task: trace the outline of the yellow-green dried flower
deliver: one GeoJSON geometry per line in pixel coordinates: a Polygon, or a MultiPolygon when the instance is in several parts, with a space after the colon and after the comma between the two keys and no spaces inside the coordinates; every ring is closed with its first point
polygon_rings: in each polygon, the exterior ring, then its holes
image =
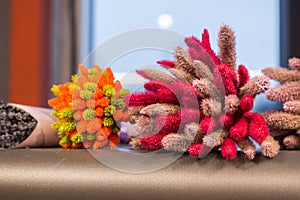
{"type": "Polygon", "coordinates": [[[105,96],[110,97],[114,95],[115,95],[115,90],[113,86],[109,85],[105,85],[103,88],[103,92],[105,96]]]}
{"type": "Polygon", "coordinates": [[[99,72],[98,69],[94,68],[90,69],[88,71],[88,78],[90,79],[98,75],[99,72]]]}
{"type": "Polygon", "coordinates": [[[96,139],[96,134],[86,134],[85,137],[86,140],[90,140],[91,141],[96,139]]]}
{"type": "Polygon", "coordinates": [[[115,123],[114,122],[113,118],[109,117],[104,117],[103,120],[103,125],[107,127],[111,126],[115,123]]]}
{"type": "Polygon", "coordinates": [[[82,135],[80,133],[75,133],[77,134],[73,134],[71,137],[71,139],[72,143],[77,144],[83,143],[82,142],[82,135]]]}
{"type": "Polygon", "coordinates": [[[123,109],[127,106],[126,105],[123,101],[124,100],[120,99],[112,98],[111,101],[111,105],[115,106],[117,109],[123,109]]]}
{"type": "Polygon", "coordinates": [[[64,137],[60,139],[59,144],[60,145],[62,146],[64,144],[71,144],[71,141],[69,135],[65,135],[64,137]]]}
{"type": "Polygon", "coordinates": [[[61,120],[56,122],[55,121],[52,125],[51,123],[51,127],[59,131],[60,134],[65,133],[65,132],[75,130],[76,127],[74,122],[66,122],[61,120]]]}
{"type": "Polygon", "coordinates": [[[88,82],[84,84],[84,89],[86,90],[90,90],[88,91],[94,92],[96,90],[97,86],[97,84],[93,82],[88,82]]]}
{"type": "Polygon", "coordinates": [[[88,100],[92,98],[94,94],[93,93],[92,91],[86,90],[81,90],[80,93],[80,97],[83,99],[88,100]]]}
{"type": "Polygon", "coordinates": [[[104,110],[104,115],[107,116],[112,116],[114,113],[116,109],[114,106],[111,105],[107,106],[104,110]]]}
{"type": "Polygon", "coordinates": [[[55,111],[51,114],[54,116],[58,118],[65,119],[71,119],[73,116],[73,112],[71,108],[64,108],[64,109],[57,111],[55,111]]]}
{"type": "Polygon", "coordinates": [[[123,98],[131,92],[127,89],[121,89],[120,92],[120,98],[123,98]]]}
{"type": "Polygon", "coordinates": [[[83,111],[83,118],[86,120],[91,120],[95,118],[96,117],[96,113],[94,109],[87,109],[83,111]]]}
{"type": "Polygon", "coordinates": [[[112,133],[118,133],[120,130],[120,128],[116,125],[112,127],[112,133]]]}
{"type": "Polygon", "coordinates": [[[71,79],[74,84],[77,84],[78,82],[78,77],[75,73],[75,75],[72,75],[71,79]]]}
{"type": "Polygon", "coordinates": [[[60,92],[58,85],[53,85],[50,90],[51,90],[54,95],[58,97],[60,92]]]}
{"type": "Polygon", "coordinates": [[[71,131],[76,129],[76,126],[74,122],[65,122],[63,123],[62,123],[60,127],[58,129],[59,132],[64,133],[68,131],[71,131]]]}

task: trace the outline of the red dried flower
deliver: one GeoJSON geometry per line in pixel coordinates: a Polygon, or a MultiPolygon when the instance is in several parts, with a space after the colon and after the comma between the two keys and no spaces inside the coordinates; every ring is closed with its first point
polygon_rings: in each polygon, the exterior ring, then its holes
{"type": "Polygon", "coordinates": [[[156,92],[160,89],[163,88],[169,88],[170,86],[170,85],[162,81],[154,80],[152,80],[144,84],[144,88],[149,91],[156,92]]]}
{"type": "Polygon", "coordinates": [[[265,120],[263,116],[258,113],[255,113],[249,112],[244,114],[244,115],[248,120],[250,125],[249,126],[249,134],[256,142],[261,143],[264,141],[269,134],[269,130],[265,120]]]}
{"type": "Polygon", "coordinates": [[[152,150],[158,150],[163,148],[162,144],[161,143],[162,138],[167,134],[157,133],[157,134],[149,135],[145,137],[141,138],[140,142],[144,148],[152,150]]]}
{"type": "Polygon", "coordinates": [[[244,65],[239,65],[238,68],[238,75],[239,81],[238,88],[242,87],[248,82],[250,77],[249,78],[249,73],[247,69],[244,65]]]}
{"type": "Polygon", "coordinates": [[[129,106],[145,106],[159,102],[159,99],[156,93],[148,92],[144,93],[137,93],[128,95],[124,98],[124,102],[129,106]]]}
{"type": "Polygon", "coordinates": [[[224,128],[228,128],[233,125],[235,121],[235,117],[233,115],[225,114],[227,113],[222,113],[219,117],[218,121],[220,125],[221,124],[224,128]]]}
{"type": "Polygon", "coordinates": [[[189,147],[188,152],[189,152],[191,156],[198,157],[199,155],[199,153],[202,147],[202,144],[200,143],[195,143],[197,144],[193,144],[189,147]]]}
{"type": "Polygon", "coordinates": [[[194,60],[200,60],[204,62],[210,69],[211,70],[213,70],[215,66],[215,64],[213,60],[211,59],[213,59],[210,55],[208,51],[203,47],[201,43],[197,38],[193,37],[187,37],[186,39],[185,37],[185,42],[189,48],[188,50],[189,54],[193,61],[194,60]]]}
{"type": "Polygon", "coordinates": [[[208,30],[206,29],[204,29],[204,31],[202,35],[202,41],[201,43],[202,45],[206,50],[209,54],[216,65],[219,65],[220,63],[220,59],[211,48],[209,36],[208,30]]]}
{"type": "Polygon", "coordinates": [[[168,114],[170,115],[163,116],[163,115],[156,117],[155,121],[156,123],[156,129],[161,133],[167,134],[170,133],[177,133],[178,130],[180,126],[180,116],[178,115],[174,115],[168,114]]]}
{"type": "Polygon", "coordinates": [[[167,68],[174,68],[175,66],[175,62],[170,60],[160,60],[162,61],[157,61],[157,64],[159,64],[164,67],[167,68]]]}
{"type": "Polygon", "coordinates": [[[230,135],[234,140],[239,141],[240,141],[246,138],[249,132],[248,124],[249,125],[247,118],[241,117],[230,129],[230,135]]]}
{"type": "Polygon", "coordinates": [[[198,48],[201,44],[201,43],[199,39],[193,36],[185,38],[185,43],[189,46],[187,47],[191,47],[198,48]]]}
{"type": "Polygon", "coordinates": [[[198,60],[202,55],[201,54],[196,48],[190,47],[188,50],[188,52],[192,60],[198,60]]]}
{"type": "Polygon", "coordinates": [[[236,157],[237,151],[236,143],[231,139],[230,138],[226,138],[221,145],[221,153],[224,158],[229,160],[233,160],[236,157]]]}
{"type": "Polygon", "coordinates": [[[199,102],[197,98],[195,96],[194,98],[186,96],[183,96],[180,102],[181,106],[183,106],[185,108],[195,109],[199,109],[199,102]]]}
{"type": "Polygon", "coordinates": [[[199,123],[199,122],[204,116],[199,109],[195,109],[183,108],[185,109],[181,109],[178,113],[179,116],[181,116],[182,123],[185,125],[186,124],[188,124],[192,122],[196,122],[199,123]]]}
{"type": "Polygon", "coordinates": [[[205,117],[205,118],[201,120],[200,125],[201,129],[204,133],[208,133],[214,131],[218,124],[216,119],[212,117],[205,117]]]}
{"type": "Polygon", "coordinates": [[[220,64],[222,65],[217,65],[217,68],[214,69],[214,81],[217,87],[221,92],[223,87],[225,88],[226,95],[233,94],[237,95],[237,81],[236,76],[234,72],[231,67],[227,64],[220,64]],[[221,81],[219,76],[220,76],[222,77],[221,81]]]}
{"type": "Polygon", "coordinates": [[[243,96],[240,101],[240,109],[245,112],[247,112],[251,110],[252,110],[253,106],[253,98],[250,94],[247,94],[243,95],[243,96]]]}

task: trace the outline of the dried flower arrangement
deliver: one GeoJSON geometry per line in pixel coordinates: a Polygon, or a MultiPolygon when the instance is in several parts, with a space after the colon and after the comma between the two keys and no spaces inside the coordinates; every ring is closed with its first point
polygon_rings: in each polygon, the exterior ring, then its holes
{"type": "Polygon", "coordinates": [[[289,68],[272,67],[268,67],[262,70],[263,73],[270,78],[280,82],[280,84],[271,89],[266,92],[266,96],[269,100],[283,103],[283,107],[282,110],[274,110],[263,113],[269,127],[272,135],[280,140],[280,141],[286,149],[300,149],[300,58],[290,58],[288,62],[289,68]]]}
{"type": "Polygon", "coordinates": [[[211,48],[208,31],[204,30],[201,41],[194,37],[187,37],[185,41],[188,47],[187,51],[181,47],[176,47],[174,55],[176,61],[164,60],[156,62],[167,70],[167,72],[151,69],[136,70],[138,74],[149,80],[144,86],[146,93],[134,93],[125,97],[131,119],[136,122],[136,126],[140,136],[131,140],[130,144],[136,149],[146,149],[155,150],[164,149],[170,151],[189,152],[191,156],[201,157],[208,153],[208,150],[221,148],[221,153],[223,157],[230,160],[235,158],[238,146],[248,159],[253,160],[257,151],[253,141],[257,142],[260,146],[264,156],[272,158],[278,154],[279,145],[270,134],[264,118],[259,113],[251,112],[253,101],[256,95],[265,91],[269,88],[269,79],[261,76],[250,79],[247,68],[243,65],[239,65],[236,69],[235,37],[232,29],[226,25],[222,25],[218,34],[220,51],[218,57],[211,48]]]}
{"type": "Polygon", "coordinates": [[[98,149],[107,146],[111,148],[115,148],[119,142],[118,132],[119,132],[118,121],[128,121],[128,115],[126,110],[126,106],[122,99],[130,92],[128,90],[124,89],[119,81],[115,81],[113,71],[109,68],[103,70],[98,66],[94,65],[92,69],[88,69],[83,65],[79,65],[80,74],[79,76],[75,75],[72,76],[72,82],[59,85],[54,85],[51,90],[56,97],[49,100],[48,104],[54,108],[53,116],[57,117],[57,121],[51,125],[54,129],[58,130],[58,134],[60,139],[59,144],[64,148],[82,148],[80,147],[98,149]]]}
{"type": "Polygon", "coordinates": [[[27,139],[32,132],[35,128],[37,124],[37,120],[29,113],[22,109],[16,106],[8,104],[2,101],[0,101],[0,148],[9,148],[18,146],[21,143],[26,139],[27,139]]]}

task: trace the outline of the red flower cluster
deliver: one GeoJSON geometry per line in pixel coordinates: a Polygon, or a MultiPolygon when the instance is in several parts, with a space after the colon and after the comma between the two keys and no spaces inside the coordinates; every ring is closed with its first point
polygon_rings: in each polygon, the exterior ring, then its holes
{"type": "MultiPolygon", "coordinates": [[[[143,148],[157,150],[166,147],[167,150],[183,150],[189,141],[191,143],[186,150],[193,156],[199,156],[208,149],[216,149],[221,148],[221,153],[223,157],[230,160],[235,158],[238,145],[247,158],[253,159],[256,151],[253,141],[257,142],[258,144],[265,145],[264,141],[268,140],[268,152],[262,151],[266,157],[274,157],[278,152],[278,147],[269,134],[269,130],[263,117],[258,113],[251,112],[253,106],[253,102],[256,95],[265,91],[269,86],[268,78],[262,77],[256,77],[250,80],[247,68],[243,65],[239,65],[236,71],[235,44],[233,32],[226,24],[220,28],[219,39],[220,54],[218,57],[211,48],[208,31],[204,30],[201,41],[193,36],[185,39],[188,49],[187,51],[178,46],[175,51],[175,61],[164,60],[156,62],[163,67],[169,70],[170,73],[146,69],[147,70],[139,70],[138,74],[149,80],[144,86],[147,91],[144,93],[132,94],[126,97],[126,102],[133,110],[146,109],[164,109],[166,103],[168,109],[165,115],[155,111],[147,113],[157,113],[152,116],[146,116],[151,118],[150,122],[152,131],[150,136],[144,136],[140,138],[140,142],[143,148]],[[172,110],[172,106],[180,107],[177,113],[167,113],[172,110]],[[178,140],[185,140],[179,143],[178,140]],[[179,148],[178,145],[185,145],[179,148]]],[[[145,117],[145,113],[141,113],[135,112],[137,122],[141,116],[145,117]]],[[[136,123],[140,126],[144,127],[144,123],[136,123]]],[[[149,127],[147,123],[145,126],[149,127]]]]}

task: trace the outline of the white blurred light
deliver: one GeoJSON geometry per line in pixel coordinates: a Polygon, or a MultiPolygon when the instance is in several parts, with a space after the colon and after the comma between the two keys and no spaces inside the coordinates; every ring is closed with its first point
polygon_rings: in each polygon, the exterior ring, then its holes
{"type": "Polygon", "coordinates": [[[158,16],[157,23],[160,28],[166,29],[170,28],[173,24],[173,17],[171,15],[167,14],[162,14],[158,16]]]}

